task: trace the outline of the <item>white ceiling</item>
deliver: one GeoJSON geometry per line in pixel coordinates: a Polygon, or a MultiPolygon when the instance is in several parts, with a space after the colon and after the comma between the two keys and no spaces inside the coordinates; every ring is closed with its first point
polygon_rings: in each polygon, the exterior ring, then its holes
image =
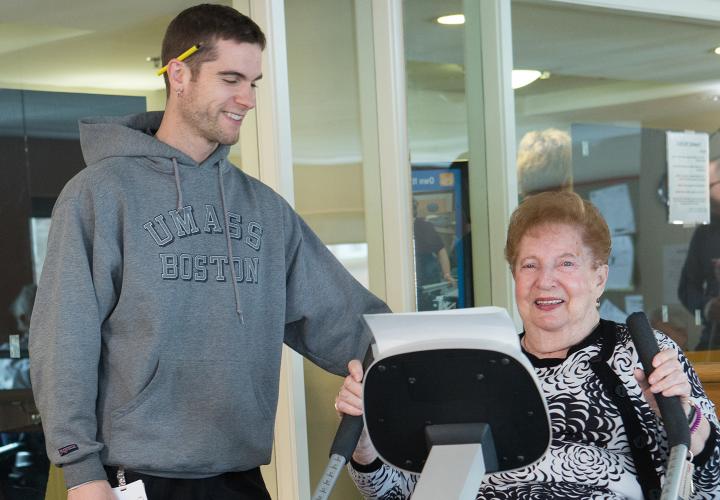
{"type": "Polygon", "coordinates": [[[162,78],[153,76],[152,63],[145,61],[146,57],[158,55],[163,32],[170,19],[181,10],[198,2],[193,0],[164,0],[160,1],[130,0],[3,0],[2,15],[0,26],[0,85],[61,88],[85,88],[141,90],[159,89],[163,87],[162,78]]]}
{"type": "MultiPolygon", "coordinates": [[[[644,127],[715,131],[720,125],[720,58],[711,51],[720,44],[720,23],[686,18],[653,16],[535,0],[512,0],[513,60],[514,68],[530,68],[550,72],[550,78],[536,82],[515,92],[515,104],[518,140],[528,130],[553,126],[568,129],[572,123],[595,122],[644,127]]],[[[464,103],[453,102],[453,96],[464,92],[465,85],[463,67],[464,56],[463,27],[442,27],[432,22],[439,15],[461,12],[462,1],[413,0],[405,2],[405,31],[410,114],[418,136],[423,135],[412,148],[414,152],[421,151],[428,161],[439,161],[442,156],[454,158],[445,151],[433,152],[433,143],[452,145],[456,154],[466,150],[466,142],[452,140],[466,135],[465,124],[457,122],[443,129],[433,125],[444,106],[462,114],[464,103]],[[422,106],[434,110],[430,113],[422,113],[422,106]]],[[[714,4],[720,12],[720,1],[714,4]]]]}
{"type": "MultiPolygon", "coordinates": [[[[709,51],[720,42],[720,27],[715,23],[674,18],[659,18],[532,1],[513,1],[514,66],[551,71],[551,79],[535,83],[515,93],[519,128],[568,124],[574,121],[613,120],[668,126],[690,120],[696,129],[716,129],[720,121],[720,104],[710,98],[720,92],[720,58],[709,51]]],[[[162,34],[169,20],[178,12],[198,0],[3,0],[0,22],[0,88],[16,88],[144,93],[161,89],[163,84],[145,57],[158,55],[162,34]]],[[[353,0],[286,0],[295,155],[307,163],[354,162],[360,156],[353,0]]],[[[432,21],[439,15],[460,11],[461,0],[405,0],[405,25],[409,96],[411,139],[417,138],[415,149],[448,157],[464,147],[464,117],[463,27],[440,27],[432,21]],[[447,126],[438,132],[438,119],[447,126]]]]}

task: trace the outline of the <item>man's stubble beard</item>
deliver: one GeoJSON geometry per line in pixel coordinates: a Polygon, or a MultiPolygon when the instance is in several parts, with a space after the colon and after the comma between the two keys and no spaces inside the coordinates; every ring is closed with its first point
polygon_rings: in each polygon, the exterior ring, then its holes
{"type": "Polygon", "coordinates": [[[237,143],[239,139],[239,127],[236,134],[228,133],[222,129],[218,121],[223,118],[219,114],[213,117],[208,109],[198,106],[196,98],[193,94],[188,94],[186,99],[181,105],[180,110],[184,120],[188,123],[198,136],[202,136],[205,140],[223,145],[232,145],[237,143]]]}

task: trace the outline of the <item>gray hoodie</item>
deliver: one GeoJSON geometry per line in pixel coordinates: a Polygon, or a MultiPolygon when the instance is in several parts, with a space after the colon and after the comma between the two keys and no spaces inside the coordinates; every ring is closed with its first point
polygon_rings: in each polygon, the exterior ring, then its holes
{"type": "Polygon", "coordinates": [[[122,465],[128,469],[159,476],[188,478],[207,477],[234,470],[246,470],[269,462],[278,392],[279,366],[283,342],[328,371],[345,375],[348,360],[362,356],[369,340],[360,320],[362,313],[386,312],[387,307],[362,287],[341,266],[289,205],[271,189],[241,172],[226,160],[228,146],[221,146],[201,164],[153,137],[163,114],[149,113],[120,118],[82,120],[80,126],[82,147],[88,167],[69,181],[55,204],[46,259],[31,324],[31,376],[52,462],[63,467],[68,487],[106,477],[102,465],[122,465]]]}

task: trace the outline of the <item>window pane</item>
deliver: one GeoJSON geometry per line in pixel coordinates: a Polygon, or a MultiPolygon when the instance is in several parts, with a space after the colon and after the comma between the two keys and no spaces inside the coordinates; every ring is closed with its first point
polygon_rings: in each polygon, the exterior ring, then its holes
{"type": "MultiPolygon", "coordinates": [[[[673,160],[668,155],[668,132],[694,131],[683,139],[709,142],[709,155],[701,159],[697,189],[704,189],[707,161],[720,156],[719,139],[714,133],[720,124],[720,81],[716,70],[719,60],[712,50],[717,44],[717,23],[571,6],[554,2],[513,2],[514,67],[535,70],[544,76],[515,91],[515,101],[518,147],[518,183],[521,196],[544,190],[571,189],[595,203],[606,217],[613,237],[609,284],[601,302],[601,316],[624,322],[626,315],[636,310],[645,311],[653,324],[677,341],[684,349],[701,351],[696,360],[719,360],[720,333],[714,334],[714,318],[720,319],[716,265],[720,258],[720,218],[713,215],[718,209],[711,195],[712,224],[700,225],[689,217],[673,221],[668,204],[668,172],[673,178],[673,160]],[[718,299],[717,316],[713,307],[718,299]]],[[[708,176],[711,181],[718,175],[711,163],[708,176]]],[[[699,156],[705,154],[700,146],[694,150],[699,156]]],[[[695,204],[708,200],[701,195],[695,204]]]]}
{"type": "Polygon", "coordinates": [[[132,97],[18,90],[0,90],[0,155],[3,159],[3,181],[0,185],[0,195],[4,201],[2,208],[6,237],[0,239],[0,253],[4,286],[0,288],[1,333],[0,338],[0,497],[5,493],[7,498],[44,499],[49,467],[42,430],[37,419],[30,384],[27,343],[36,287],[42,270],[52,207],[65,183],[85,166],[79,143],[78,119],[91,115],[143,112],[146,108],[144,97],[132,97]]]}

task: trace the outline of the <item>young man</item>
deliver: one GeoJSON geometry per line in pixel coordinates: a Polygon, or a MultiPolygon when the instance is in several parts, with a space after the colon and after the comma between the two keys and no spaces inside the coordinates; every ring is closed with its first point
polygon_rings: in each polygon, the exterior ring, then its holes
{"type": "Polygon", "coordinates": [[[242,120],[255,105],[255,84],[261,77],[261,54],[266,38],[254,22],[229,7],[204,4],[184,10],[169,25],[163,44],[168,100],[165,112],[81,121],[81,142],[88,167],[68,183],[55,206],[45,265],[31,328],[32,381],[45,432],[50,459],[63,468],[71,499],[109,499],[119,470],[128,482],[141,478],[150,499],[269,498],[257,466],[269,462],[278,392],[279,366],[283,342],[329,371],[345,375],[348,361],[362,355],[368,343],[360,315],[388,310],[385,305],[353,280],[285,201],[266,186],[243,174],[226,160],[229,146],[237,141],[242,120]],[[195,45],[199,48],[186,58],[178,57],[195,45]]]}

